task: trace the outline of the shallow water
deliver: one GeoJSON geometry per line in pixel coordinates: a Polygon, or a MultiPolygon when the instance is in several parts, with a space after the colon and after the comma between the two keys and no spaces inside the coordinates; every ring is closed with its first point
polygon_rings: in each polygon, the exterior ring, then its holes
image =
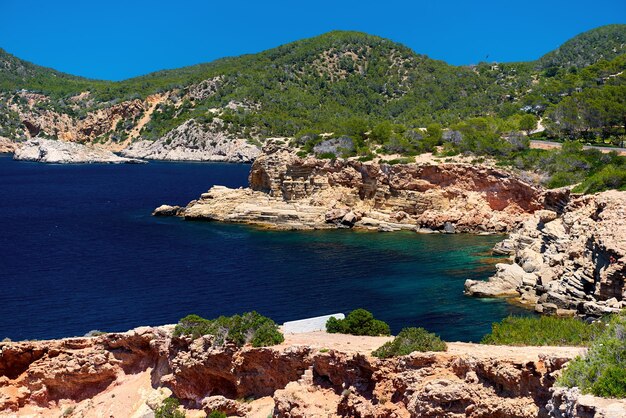
{"type": "Polygon", "coordinates": [[[151,210],[162,203],[185,204],[215,184],[237,187],[246,185],[249,165],[208,163],[152,163],[145,165],[48,165],[12,161],[9,156],[0,156],[0,252],[0,338],[37,339],[82,335],[90,330],[121,331],[137,326],[171,323],[192,312],[207,317],[256,310],[280,322],[364,307],[390,324],[394,332],[405,326],[423,326],[449,340],[476,341],[490,329],[490,324],[508,315],[529,313],[502,300],[482,300],[463,296],[464,279],[487,278],[493,271],[493,260],[487,250],[502,237],[459,235],[421,235],[407,232],[389,233],[338,231],[285,232],[261,230],[245,226],[150,217],[151,210]]]}

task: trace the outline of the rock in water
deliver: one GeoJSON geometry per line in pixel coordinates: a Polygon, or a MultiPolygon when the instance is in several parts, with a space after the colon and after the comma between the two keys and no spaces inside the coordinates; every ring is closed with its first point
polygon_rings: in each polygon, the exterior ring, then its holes
{"type": "Polygon", "coordinates": [[[93,146],[70,142],[38,138],[34,138],[23,143],[15,150],[14,159],[16,160],[33,161],[45,163],[57,163],[61,164],[70,163],[146,163],[143,160],[121,157],[108,150],[93,146]]]}
{"type": "Polygon", "coordinates": [[[154,216],[179,216],[181,213],[183,209],[179,206],[162,205],[158,207],[152,212],[153,217],[154,216]]]}

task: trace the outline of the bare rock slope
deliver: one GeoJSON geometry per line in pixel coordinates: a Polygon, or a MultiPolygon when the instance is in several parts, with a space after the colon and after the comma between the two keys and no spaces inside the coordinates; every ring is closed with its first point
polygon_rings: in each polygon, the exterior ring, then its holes
{"type": "MultiPolygon", "coordinates": [[[[173,395],[181,400],[189,417],[218,410],[234,416],[265,417],[351,416],[356,417],[525,417],[548,416],[550,405],[563,405],[562,397],[552,402],[550,389],[557,373],[568,360],[583,350],[577,348],[484,346],[464,343],[450,343],[447,353],[416,353],[396,359],[380,360],[368,354],[388,339],[384,337],[353,337],[331,335],[321,332],[288,336],[284,344],[269,348],[215,347],[209,335],[195,340],[171,337],[172,327],[156,328],[140,328],[129,332],[85,338],[0,344],[0,415],[59,416],[71,412],[72,416],[151,416],[164,398],[173,395]]],[[[585,400],[585,407],[602,409],[607,404],[585,400]]],[[[625,407],[623,402],[613,402],[612,409],[625,407]]],[[[576,416],[566,412],[558,416],[576,416]]]]}
{"type": "Polygon", "coordinates": [[[161,138],[155,141],[140,140],[134,143],[122,151],[122,155],[129,157],[159,160],[197,161],[213,161],[251,163],[260,153],[260,149],[256,146],[249,143],[244,139],[235,139],[228,136],[222,131],[218,130],[214,131],[207,130],[191,119],[171,131],[161,138]]]}

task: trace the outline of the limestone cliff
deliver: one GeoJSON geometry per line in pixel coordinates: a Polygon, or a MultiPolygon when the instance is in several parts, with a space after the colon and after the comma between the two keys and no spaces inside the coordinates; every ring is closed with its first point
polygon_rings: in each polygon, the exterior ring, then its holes
{"type": "Polygon", "coordinates": [[[244,139],[230,137],[219,129],[206,129],[191,119],[168,133],[163,137],[155,141],[142,140],[134,143],[122,151],[122,155],[129,157],[158,160],[197,161],[217,161],[251,163],[260,154],[260,150],[257,146],[250,144],[244,139]]]}
{"type": "Polygon", "coordinates": [[[179,114],[188,110],[184,104],[204,99],[215,93],[218,85],[216,80],[205,80],[199,84],[149,96],[143,99],[103,102],[96,102],[88,91],[59,102],[46,95],[24,91],[9,95],[0,95],[0,107],[5,107],[12,126],[2,126],[5,122],[0,117],[0,127],[10,133],[11,138],[0,142],[0,152],[13,151],[20,143],[30,139],[54,138],[68,143],[92,144],[134,158],[164,160],[250,162],[260,153],[259,147],[249,143],[244,136],[219,118],[224,109],[232,111],[249,105],[229,102],[223,109],[210,109],[203,117],[210,113],[212,121],[206,124],[199,124],[192,118],[162,134],[152,134],[147,138],[146,129],[150,129],[150,123],[153,119],[166,120],[176,119],[179,114]]]}
{"type": "Polygon", "coordinates": [[[188,205],[181,213],[187,219],[203,219],[246,223],[281,229],[313,229],[349,227],[384,230],[412,230],[454,232],[506,232],[518,225],[534,212],[546,205],[543,191],[502,170],[467,164],[402,164],[392,165],[351,160],[327,160],[297,157],[290,149],[269,145],[252,165],[248,189],[230,189],[216,186],[188,205]]]}
{"type": "Polygon", "coordinates": [[[564,208],[562,215],[549,211],[539,211],[529,218],[502,243],[497,246],[499,252],[510,252],[514,258],[514,264],[500,264],[496,275],[487,282],[467,280],[466,293],[480,296],[493,296],[506,295],[519,296],[521,301],[534,306],[537,311],[545,313],[574,314],[597,316],[618,311],[626,306],[626,192],[607,191],[594,195],[574,197],[564,208]]]}
{"type": "MultiPolygon", "coordinates": [[[[215,347],[209,335],[198,339],[172,338],[170,326],[156,328],[140,328],[126,333],[108,334],[96,337],[0,344],[0,415],[59,416],[150,416],[164,398],[172,394],[181,400],[189,417],[219,410],[234,416],[267,417],[349,416],[354,417],[525,417],[548,416],[548,409],[563,404],[562,397],[552,402],[550,389],[558,372],[568,360],[583,351],[576,348],[541,347],[501,347],[450,342],[447,353],[415,353],[396,359],[381,360],[371,357],[369,353],[388,339],[381,337],[355,337],[319,333],[288,335],[284,345],[267,348],[215,347]]],[[[601,412],[602,404],[587,401],[587,404],[601,412]]],[[[558,416],[576,416],[566,412],[558,416]]],[[[616,405],[624,409],[623,402],[616,405]]]]}

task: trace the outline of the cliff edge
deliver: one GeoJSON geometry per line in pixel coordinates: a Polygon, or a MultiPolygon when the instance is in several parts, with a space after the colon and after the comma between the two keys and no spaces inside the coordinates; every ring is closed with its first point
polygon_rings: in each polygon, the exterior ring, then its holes
{"type": "Polygon", "coordinates": [[[498,264],[496,274],[487,281],[468,280],[465,285],[466,293],[477,296],[517,296],[521,302],[535,307],[538,312],[553,314],[592,316],[598,317],[610,313],[616,313],[626,306],[626,192],[612,190],[593,195],[573,197],[560,214],[547,210],[538,211],[518,228],[504,241],[496,246],[498,253],[510,253],[513,258],[513,264],[498,264]]]}
{"type": "MultiPolygon", "coordinates": [[[[559,391],[559,399],[552,399],[551,388],[558,372],[568,360],[581,353],[584,349],[556,347],[509,347],[456,343],[449,343],[447,352],[413,353],[407,356],[383,360],[371,357],[369,353],[389,339],[384,337],[357,337],[320,332],[288,335],[283,345],[265,348],[215,346],[210,335],[196,339],[172,337],[172,326],[153,328],[144,327],[123,333],[106,334],[96,337],[0,344],[0,415],[59,416],[152,416],[165,397],[174,396],[181,400],[188,416],[201,416],[216,409],[232,416],[267,417],[343,416],[380,417],[497,417],[576,416],[577,398],[570,392],[559,391]]],[[[624,408],[624,401],[584,400],[584,408],[598,412],[611,408],[624,408]]]]}
{"type": "Polygon", "coordinates": [[[345,160],[330,160],[297,157],[291,149],[268,144],[252,165],[249,177],[249,187],[244,189],[232,189],[216,186],[181,210],[172,211],[171,207],[162,207],[154,214],[163,215],[179,214],[185,218],[245,223],[279,229],[306,229],[357,228],[389,231],[396,230],[487,233],[507,232],[523,222],[531,214],[545,207],[544,191],[503,170],[468,164],[391,164],[345,160]]]}

